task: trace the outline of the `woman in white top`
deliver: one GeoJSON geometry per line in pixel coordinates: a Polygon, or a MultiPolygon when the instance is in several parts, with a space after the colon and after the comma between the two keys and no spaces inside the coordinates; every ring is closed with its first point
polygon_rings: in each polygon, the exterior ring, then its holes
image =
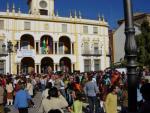
{"type": "Polygon", "coordinates": [[[28,93],[32,98],[33,96],[33,85],[31,83],[31,79],[29,77],[27,80],[27,84],[26,89],[28,92],[28,93]]]}
{"type": "Polygon", "coordinates": [[[53,87],[49,90],[48,95],[49,93],[48,97],[43,99],[39,110],[40,113],[47,113],[52,109],[58,109],[62,111],[62,113],[63,113],[62,108],[64,108],[68,106],[68,104],[66,100],[60,93],[56,87],[53,87]]]}

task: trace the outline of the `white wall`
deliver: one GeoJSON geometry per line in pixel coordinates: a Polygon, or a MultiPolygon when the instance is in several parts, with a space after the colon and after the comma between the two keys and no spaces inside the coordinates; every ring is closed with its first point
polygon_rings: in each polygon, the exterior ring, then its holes
{"type": "MultiPolygon", "coordinates": [[[[117,63],[115,62],[120,62],[120,59],[124,59],[125,53],[124,46],[125,48],[125,40],[126,38],[124,32],[125,27],[125,23],[122,23],[115,32],[113,36],[114,42],[113,40],[114,44],[114,62],[117,63]]],[[[140,34],[141,33],[139,27],[135,26],[134,25],[135,31],[135,35],[140,34]]]]}

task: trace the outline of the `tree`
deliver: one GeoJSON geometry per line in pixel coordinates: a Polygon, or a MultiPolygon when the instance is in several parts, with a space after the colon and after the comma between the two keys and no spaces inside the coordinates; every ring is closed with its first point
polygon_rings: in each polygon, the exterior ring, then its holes
{"type": "Polygon", "coordinates": [[[143,23],[141,25],[141,34],[137,35],[136,37],[137,47],[138,49],[137,60],[139,64],[139,66],[145,66],[150,67],[150,23],[147,21],[143,21],[143,23]]]}

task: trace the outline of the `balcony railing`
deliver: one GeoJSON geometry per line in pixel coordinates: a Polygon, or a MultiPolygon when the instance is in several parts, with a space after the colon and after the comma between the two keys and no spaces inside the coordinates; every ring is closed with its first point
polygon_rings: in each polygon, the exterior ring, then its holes
{"type": "Polygon", "coordinates": [[[33,49],[29,50],[25,49],[20,49],[22,50],[17,50],[17,56],[18,58],[29,57],[35,57],[35,50],[33,49]]]}
{"type": "Polygon", "coordinates": [[[102,50],[97,51],[89,50],[83,50],[82,52],[82,56],[101,56],[102,54],[102,50]]]}

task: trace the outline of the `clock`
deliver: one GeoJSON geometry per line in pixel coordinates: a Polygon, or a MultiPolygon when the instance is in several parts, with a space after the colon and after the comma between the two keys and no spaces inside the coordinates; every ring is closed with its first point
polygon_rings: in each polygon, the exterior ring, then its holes
{"type": "Polygon", "coordinates": [[[46,8],[47,6],[47,2],[43,0],[42,1],[41,0],[39,4],[41,8],[46,8]]]}

